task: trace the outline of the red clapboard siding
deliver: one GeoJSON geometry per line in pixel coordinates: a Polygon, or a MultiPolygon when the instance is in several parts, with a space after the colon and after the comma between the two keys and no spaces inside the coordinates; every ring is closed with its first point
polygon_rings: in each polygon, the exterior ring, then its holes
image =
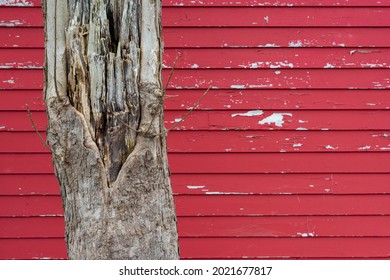
{"type": "MultiPolygon", "coordinates": [[[[356,152],[379,151],[390,151],[390,131],[324,131],[298,131],[294,132],[278,131],[264,131],[260,133],[254,133],[251,131],[184,131],[171,131],[168,135],[168,152],[184,153],[197,152],[245,152],[249,153],[258,152],[280,152],[281,149],[287,152],[356,152]]],[[[0,153],[49,153],[49,151],[35,132],[2,132],[0,139],[0,153]]],[[[46,137],[43,133],[41,137],[46,137]]]]}
{"type": "Polygon", "coordinates": [[[45,175],[43,174],[33,174],[31,175],[0,175],[0,195],[59,195],[59,186],[56,177],[52,174],[45,175]]]}
{"type": "Polygon", "coordinates": [[[166,49],[164,53],[163,62],[165,67],[173,67],[175,59],[178,58],[174,69],[189,68],[195,69],[214,68],[240,69],[245,68],[257,69],[282,68],[389,68],[390,64],[390,49],[380,48],[355,49],[353,48],[280,48],[276,52],[274,48],[231,48],[227,49],[221,48],[212,48],[198,49],[195,48],[191,49],[166,49]]]}
{"type": "MultiPolygon", "coordinates": [[[[390,111],[386,110],[372,110],[360,111],[356,110],[346,111],[327,111],[323,110],[319,111],[291,111],[264,111],[262,115],[246,116],[247,111],[194,111],[182,122],[174,129],[177,130],[266,130],[294,130],[298,131],[313,130],[319,130],[323,131],[332,130],[389,130],[390,111]]],[[[0,131],[34,131],[27,111],[14,112],[12,111],[0,111],[0,131]]],[[[165,125],[168,129],[181,120],[186,111],[165,111],[165,125]]],[[[45,112],[31,112],[31,115],[38,129],[43,132],[46,128],[47,120],[45,112]]]]}
{"type": "Polygon", "coordinates": [[[164,15],[163,26],[167,27],[172,26],[188,27],[207,26],[229,26],[233,27],[244,26],[252,27],[259,26],[267,27],[294,26],[346,26],[350,27],[361,26],[390,26],[390,9],[382,8],[319,8],[300,8],[282,7],[277,9],[260,7],[251,7],[245,8],[241,7],[235,8],[230,7],[216,8],[178,7],[164,8],[164,15]]]}
{"type": "MultiPolygon", "coordinates": [[[[376,152],[370,153],[265,153],[261,154],[257,153],[221,153],[171,154],[168,156],[172,173],[386,173],[390,172],[390,157],[388,153],[376,152]]],[[[53,169],[50,154],[0,154],[0,174],[53,174],[53,169]]]]}
{"type": "Polygon", "coordinates": [[[66,259],[67,257],[66,246],[63,238],[46,238],[44,239],[0,239],[0,259],[66,259]]]}
{"type": "MultiPolygon", "coordinates": [[[[290,8],[292,7],[273,9],[274,8],[254,7],[247,8],[239,7],[234,8],[230,7],[215,8],[211,10],[206,7],[168,7],[164,8],[163,27],[179,26],[181,27],[192,26],[262,26],[266,27],[285,26],[372,26],[390,26],[390,9],[382,8],[346,8],[342,9],[338,8],[290,8]],[[361,18],[365,19],[363,22],[361,18]]],[[[38,7],[20,9],[15,7],[4,7],[0,9],[0,26],[15,27],[21,26],[26,27],[39,27],[43,26],[42,9],[38,7]]]]}
{"type": "MultiPolygon", "coordinates": [[[[240,195],[253,194],[361,194],[390,194],[390,174],[321,174],[310,174],[172,174],[171,178],[173,187],[174,194],[236,194],[240,195]]],[[[59,187],[54,174],[0,174],[0,195],[59,195],[59,187]]]]}
{"type": "MultiPolygon", "coordinates": [[[[274,216],[298,215],[300,216],[321,215],[390,215],[390,195],[326,195],[189,195],[175,196],[176,211],[178,216],[274,216]]],[[[60,196],[0,196],[1,205],[0,212],[1,217],[61,216],[63,213],[60,196]]]]}
{"type": "Polygon", "coordinates": [[[196,259],[201,258],[220,259],[222,258],[231,259],[246,258],[244,259],[297,258],[302,258],[303,255],[306,258],[333,258],[337,255],[337,258],[390,258],[390,238],[373,238],[323,238],[319,239],[313,238],[182,238],[180,241],[180,250],[182,258],[192,258],[196,259]]]}
{"type": "MultiPolygon", "coordinates": [[[[390,216],[384,216],[310,216],[308,217],[294,216],[288,217],[179,217],[178,222],[179,237],[342,237],[351,237],[374,236],[388,237],[390,234],[390,216]]],[[[28,224],[26,229],[30,229],[30,224],[28,224]]]]}
{"type": "Polygon", "coordinates": [[[174,48],[197,47],[201,48],[214,47],[386,47],[390,45],[390,38],[385,36],[389,33],[388,28],[288,28],[213,28],[190,28],[165,28],[163,34],[166,48],[174,48]]]}
{"type": "Polygon", "coordinates": [[[13,7],[11,6],[24,7],[32,7],[30,6],[40,7],[41,5],[41,1],[39,0],[3,0],[1,1],[0,2],[0,6],[8,6],[13,7]]]}
{"type": "MultiPolygon", "coordinates": [[[[377,236],[384,237],[388,237],[390,233],[389,225],[390,221],[390,216],[335,216],[331,217],[317,216],[304,217],[300,216],[292,216],[288,217],[178,217],[178,227],[179,237],[364,237],[372,237],[377,236]]],[[[20,238],[64,238],[64,222],[63,217],[24,217],[22,218],[0,218],[0,238],[12,238],[16,236],[20,238]]]]}
{"type": "Polygon", "coordinates": [[[0,69],[19,68],[26,68],[30,69],[34,68],[38,68],[42,69],[44,58],[44,49],[15,49],[12,48],[8,49],[0,49],[0,69]]]}
{"type": "MultiPolygon", "coordinates": [[[[164,42],[165,48],[214,47],[281,47],[386,47],[390,45],[390,39],[387,35],[389,32],[388,28],[278,28],[253,28],[247,27],[230,29],[232,28],[184,28],[168,27],[163,30],[164,42]]],[[[4,38],[0,42],[0,48],[43,48],[43,29],[34,27],[28,28],[15,28],[0,27],[0,38],[4,38]]]]}

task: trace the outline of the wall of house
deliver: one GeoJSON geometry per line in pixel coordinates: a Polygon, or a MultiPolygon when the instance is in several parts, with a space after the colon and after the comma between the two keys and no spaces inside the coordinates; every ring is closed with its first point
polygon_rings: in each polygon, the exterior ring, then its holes
{"type": "MultiPolygon", "coordinates": [[[[169,155],[178,219],[182,259],[266,258],[390,258],[390,246],[390,2],[385,0],[164,0],[163,16],[165,48],[163,75],[166,82],[174,60],[178,60],[167,92],[166,109],[166,128],[175,125],[198,100],[208,87],[212,87],[194,111],[169,134],[169,155]]],[[[33,120],[40,131],[44,132],[46,120],[42,99],[43,75],[43,23],[39,0],[0,0],[0,259],[51,259],[66,258],[61,200],[49,153],[41,143],[31,124],[25,105],[29,106],[33,120]]]]}

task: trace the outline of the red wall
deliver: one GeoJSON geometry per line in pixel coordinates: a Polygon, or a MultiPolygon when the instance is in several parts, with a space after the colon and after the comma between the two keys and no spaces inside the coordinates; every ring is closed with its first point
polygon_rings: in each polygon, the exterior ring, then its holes
{"type": "MultiPolygon", "coordinates": [[[[196,110],[168,136],[170,162],[177,209],[181,251],[182,258],[390,258],[390,252],[390,32],[390,1],[381,0],[267,0],[166,0],[163,12],[165,49],[163,74],[166,79],[175,58],[179,58],[167,95],[166,106],[166,127],[170,127],[192,107],[207,88],[213,86],[196,110]]],[[[39,0],[2,0],[0,7],[0,259],[66,258],[61,201],[49,154],[33,130],[25,108],[28,103],[39,130],[44,131],[46,123],[42,94],[43,29],[39,0]],[[14,5],[30,2],[31,7],[14,5]]]]}

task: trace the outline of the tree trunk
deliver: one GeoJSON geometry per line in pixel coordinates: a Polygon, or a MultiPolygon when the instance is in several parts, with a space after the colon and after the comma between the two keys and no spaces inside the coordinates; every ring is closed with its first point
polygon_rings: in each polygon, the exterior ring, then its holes
{"type": "Polygon", "coordinates": [[[69,259],[175,259],[179,258],[175,210],[170,183],[166,149],[165,130],[163,124],[163,92],[161,78],[161,59],[162,53],[161,32],[161,2],[157,0],[46,0],[44,4],[46,45],[45,77],[45,97],[49,122],[47,130],[47,138],[52,151],[54,168],[61,188],[66,228],[66,241],[69,259]]]}

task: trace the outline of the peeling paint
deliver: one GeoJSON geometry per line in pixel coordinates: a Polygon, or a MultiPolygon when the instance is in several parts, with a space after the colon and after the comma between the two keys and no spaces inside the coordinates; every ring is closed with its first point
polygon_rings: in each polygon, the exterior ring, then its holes
{"type": "Polygon", "coordinates": [[[3,126],[0,126],[0,129],[5,129],[7,127],[3,126]]]}
{"type": "Polygon", "coordinates": [[[329,63],[328,63],[323,67],[326,68],[335,68],[335,66],[329,63]]]}
{"type": "Polygon", "coordinates": [[[22,25],[26,22],[25,21],[17,20],[13,20],[7,21],[1,20],[0,22],[0,26],[13,27],[20,26],[18,25],[22,25]]]}
{"type": "Polygon", "coordinates": [[[291,47],[302,47],[303,45],[302,41],[298,40],[296,41],[292,41],[288,43],[288,46],[291,47]]]}
{"type": "Polygon", "coordinates": [[[328,146],[324,146],[324,148],[330,150],[328,149],[332,150],[335,150],[336,148],[330,145],[326,145],[328,146]]]}
{"type": "Polygon", "coordinates": [[[272,124],[272,123],[279,127],[283,127],[282,126],[284,122],[284,116],[287,116],[292,117],[292,114],[290,113],[273,113],[272,115],[260,121],[259,122],[260,125],[267,124],[272,124]]]}
{"type": "Polygon", "coordinates": [[[364,147],[359,147],[358,150],[367,150],[371,148],[371,146],[362,146],[364,147]]]}
{"type": "Polygon", "coordinates": [[[190,189],[202,189],[206,187],[203,185],[198,185],[200,186],[194,185],[188,185],[187,188],[190,189]]]}
{"type": "Polygon", "coordinates": [[[245,113],[241,113],[231,114],[231,117],[241,116],[248,117],[258,116],[263,115],[264,112],[261,110],[251,110],[253,111],[249,111],[245,113]]]}
{"type": "Polygon", "coordinates": [[[297,236],[298,235],[305,238],[306,237],[314,237],[315,235],[315,233],[314,232],[310,232],[306,233],[297,232],[297,236]]]}
{"type": "Polygon", "coordinates": [[[3,81],[3,83],[15,84],[15,81],[11,79],[3,81]]]}
{"type": "Polygon", "coordinates": [[[235,89],[245,89],[246,88],[245,85],[231,85],[230,88],[235,89]]]}
{"type": "Polygon", "coordinates": [[[299,131],[305,131],[309,129],[303,127],[299,127],[295,129],[299,131]]]}
{"type": "Polygon", "coordinates": [[[265,16],[264,19],[267,25],[269,22],[269,17],[267,16],[265,16]]]}
{"type": "Polygon", "coordinates": [[[190,67],[193,69],[199,68],[199,65],[195,64],[194,64],[190,67]]]}
{"type": "Polygon", "coordinates": [[[281,71],[275,71],[276,76],[277,75],[280,75],[281,73],[281,71]]]}
{"type": "Polygon", "coordinates": [[[11,6],[32,6],[35,5],[31,2],[27,0],[0,0],[0,5],[11,6]]]}
{"type": "Polygon", "coordinates": [[[179,123],[180,122],[184,120],[181,118],[176,118],[175,117],[174,122],[179,123]]]}
{"type": "Polygon", "coordinates": [[[293,147],[301,147],[304,145],[301,143],[295,143],[294,142],[293,147]]]}

